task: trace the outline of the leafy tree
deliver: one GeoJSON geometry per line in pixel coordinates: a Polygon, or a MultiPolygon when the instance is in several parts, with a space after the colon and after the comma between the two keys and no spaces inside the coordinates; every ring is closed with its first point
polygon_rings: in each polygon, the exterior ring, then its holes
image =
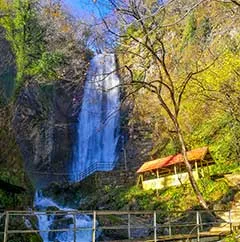
{"type": "MultiPolygon", "coordinates": [[[[221,56],[225,55],[226,49],[219,41],[220,35],[216,34],[223,31],[224,22],[217,16],[227,16],[231,10],[222,7],[221,3],[198,1],[174,1],[163,4],[156,1],[139,1],[135,0],[129,1],[110,1],[110,2],[115,9],[116,15],[121,31],[117,32],[112,30],[105,20],[106,28],[117,37],[120,43],[118,50],[118,54],[121,74],[123,78],[123,82],[122,86],[126,88],[127,96],[148,92],[155,96],[158,103],[164,112],[164,116],[168,119],[168,125],[176,135],[180,144],[186,167],[193,189],[201,205],[207,209],[207,205],[204,200],[193,176],[191,166],[186,155],[187,145],[184,139],[184,134],[183,127],[189,117],[184,115],[185,107],[184,100],[185,95],[199,76],[204,76],[208,71],[210,73],[216,62],[221,56]],[[209,14],[208,19],[202,14],[204,11],[209,14]],[[214,9],[213,13],[209,13],[209,9],[214,9]]],[[[223,32],[220,37],[228,39],[227,32],[223,32]]],[[[199,82],[203,83],[204,79],[199,82]]]]}
{"type": "Polygon", "coordinates": [[[7,38],[10,42],[15,56],[17,68],[17,87],[19,87],[26,81],[28,76],[40,76],[46,79],[52,79],[56,78],[56,67],[61,63],[62,59],[62,55],[58,53],[54,53],[50,52],[46,49],[46,43],[45,39],[46,31],[46,27],[40,24],[39,15],[39,5],[38,1],[34,0],[13,0],[5,11],[6,16],[2,18],[0,22],[6,31],[7,38]]]}
{"type": "Polygon", "coordinates": [[[80,23],[80,24],[69,14],[65,11],[59,1],[54,1],[42,2],[38,0],[13,0],[7,5],[7,0],[1,0],[3,4],[0,8],[4,14],[0,20],[0,24],[6,29],[7,38],[10,42],[15,55],[17,70],[17,87],[21,86],[27,81],[32,79],[33,76],[35,80],[42,82],[50,81],[59,79],[63,79],[71,81],[84,79],[87,67],[88,55],[92,55],[88,49],[87,44],[89,36],[89,28],[80,23]]]}

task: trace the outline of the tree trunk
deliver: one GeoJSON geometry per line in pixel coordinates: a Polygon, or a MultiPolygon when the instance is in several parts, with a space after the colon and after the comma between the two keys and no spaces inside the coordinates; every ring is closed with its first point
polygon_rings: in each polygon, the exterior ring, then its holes
{"type": "Polygon", "coordinates": [[[178,136],[181,146],[182,153],[184,161],[189,177],[190,182],[195,194],[196,195],[199,202],[204,209],[208,209],[208,207],[205,200],[204,199],[201,193],[194,177],[193,174],[191,166],[188,160],[186,148],[185,142],[183,137],[182,132],[179,126],[178,122],[175,123],[176,127],[178,136]]]}

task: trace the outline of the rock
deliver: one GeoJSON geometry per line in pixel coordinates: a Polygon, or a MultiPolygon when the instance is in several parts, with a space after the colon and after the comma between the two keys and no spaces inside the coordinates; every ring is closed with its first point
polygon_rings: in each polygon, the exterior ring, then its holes
{"type": "Polygon", "coordinates": [[[58,208],[54,206],[49,206],[49,208],[48,206],[46,210],[48,214],[48,211],[51,211],[49,212],[50,214],[54,211],[59,211],[59,208],[58,208]]]}
{"type": "MultiPolygon", "coordinates": [[[[10,214],[9,227],[12,230],[19,230],[23,231],[30,230],[36,230],[38,229],[37,222],[38,224],[36,216],[32,215],[27,215],[21,216],[23,215],[19,215],[11,216],[10,214]]],[[[8,241],[12,241],[31,242],[43,242],[39,234],[40,233],[18,233],[14,234],[14,233],[8,235],[8,241]]],[[[1,240],[1,235],[0,238],[1,240]]]]}
{"type": "MultiPolygon", "coordinates": [[[[51,230],[60,229],[67,229],[71,227],[69,226],[73,224],[73,218],[72,218],[56,215],[51,226],[50,227],[51,230]]],[[[51,231],[48,236],[50,241],[54,241],[54,239],[55,239],[58,232],[51,231]]]]}
{"type": "Polygon", "coordinates": [[[16,72],[15,61],[13,53],[12,54],[10,43],[6,40],[5,31],[0,25],[0,54],[1,52],[0,59],[0,83],[1,97],[0,104],[5,103],[7,102],[13,93],[16,74],[16,72]]]}
{"type": "Polygon", "coordinates": [[[68,180],[69,164],[72,158],[72,148],[76,139],[78,114],[81,106],[81,99],[83,92],[82,83],[72,83],[65,81],[57,81],[47,84],[40,84],[36,82],[32,82],[28,84],[22,89],[16,102],[15,113],[13,120],[13,124],[19,146],[25,162],[25,166],[30,178],[36,187],[41,188],[46,186],[53,182],[63,182],[68,180]]]}
{"type": "MultiPolygon", "coordinates": [[[[128,216],[126,215],[103,215],[98,217],[99,226],[119,226],[124,227],[123,229],[115,230],[104,230],[102,236],[104,240],[104,241],[111,240],[128,239],[128,216]]],[[[131,239],[136,239],[145,238],[149,236],[152,232],[152,229],[148,228],[134,228],[132,227],[131,229],[130,236],[131,234],[131,239]]],[[[151,218],[147,217],[143,217],[132,215],[131,216],[131,226],[138,226],[142,226],[147,224],[151,224],[151,218]]]]}

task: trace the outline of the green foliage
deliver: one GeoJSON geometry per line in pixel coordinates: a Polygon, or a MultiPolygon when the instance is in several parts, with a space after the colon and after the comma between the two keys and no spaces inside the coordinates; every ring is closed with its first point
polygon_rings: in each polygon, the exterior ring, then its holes
{"type": "Polygon", "coordinates": [[[11,237],[7,240],[10,242],[42,242],[42,240],[40,236],[41,235],[35,234],[29,234],[25,235],[24,236],[22,235],[18,236],[14,235],[8,236],[11,237]]]}
{"type": "Polygon", "coordinates": [[[31,235],[30,238],[30,242],[42,242],[42,240],[40,236],[38,235],[31,235]]]}
{"type": "MultiPolygon", "coordinates": [[[[108,192],[115,195],[114,200],[109,201],[113,209],[126,209],[126,205],[128,205],[128,208],[132,210],[161,210],[162,214],[166,214],[172,211],[182,211],[190,209],[194,209],[198,204],[197,200],[190,185],[188,184],[183,186],[173,187],[164,190],[156,191],[151,190],[145,191],[139,186],[135,186],[127,188],[113,188],[108,192]]],[[[218,201],[228,192],[229,188],[227,184],[223,180],[219,181],[214,181],[206,177],[200,180],[198,180],[198,184],[203,195],[206,200],[209,204],[213,204],[218,201]]]]}
{"type": "Polygon", "coordinates": [[[36,76],[40,78],[48,79],[49,80],[53,80],[57,78],[56,68],[58,68],[61,64],[63,62],[63,58],[64,58],[63,54],[58,52],[54,53],[44,52],[41,57],[37,62],[33,63],[30,70],[29,69],[29,74],[32,76],[36,76]]]}
{"type": "Polygon", "coordinates": [[[219,113],[220,114],[207,120],[198,126],[196,128],[191,134],[186,134],[186,140],[188,144],[192,144],[190,148],[205,146],[209,146],[212,155],[214,159],[218,165],[213,168],[213,173],[219,173],[230,172],[236,168],[239,164],[239,148],[238,144],[240,140],[239,134],[240,130],[240,126],[239,122],[235,121],[229,114],[219,113]]]}
{"type": "Polygon", "coordinates": [[[32,27],[36,22],[35,13],[32,7],[32,2],[25,0],[23,1],[19,0],[15,0],[11,5],[11,9],[8,10],[8,14],[11,16],[6,17],[1,21],[3,26],[6,30],[7,38],[10,42],[12,46],[16,58],[17,72],[17,78],[19,86],[24,78],[26,68],[28,67],[29,61],[28,55],[29,49],[32,49],[34,43],[31,42],[31,38],[36,32],[34,27],[37,26],[32,27]],[[29,47],[27,42],[32,43],[29,47]]]}
{"type": "MultiPolygon", "coordinates": [[[[11,230],[22,230],[24,231],[29,229],[29,228],[26,224],[26,220],[27,218],[28,222],[33,230],[36,229],[37,229],[37,217],[35,216],[28,216],[30,217],[24,216],[11,216],[9,222],[9,228],[11,228],[11,230]]],[[[42,242],[42,239],[39,233],[21,233],[17,234],[9,234],[8,237],[8,241],[11,242],[42,242]]]]}
{"type": "Polygon", "coordinates": [[[238,242],[239,240],[239,234],[235,232],[235,233],[232,234],[227,236],[227,237],[223,239],[223,242],[238,242]]]}
{"type": "Polygon", "coordinates": [[[60,52],[54,52],[52,53],[48,51],[45,39],[46,31],[46,27],[40,24],[39,18],[39,14],[37,8],[38,0],[14,0],[7,10],[4,11],[9,15],[1,19],[0,23],[6,30],[7,38],[10,42],[16,59],[17,71],[17,88],[23,84],[30,75],[30,77],[34,76],[42,80],[52,80],[57,78],[56,70],[62,62],[63,58],[63,54],[60,52]]]}
{"type": "Polygon", "coordinates": [[[204,43],[206,43],[209,39],[211,32],[212,28],[211,24],[210,19],[209,17],[204,16],[201,20],[199,24],[199,26],[197,31],[199,36],[200,41],[204,43]]]}
{"type": "Polygon", "coordinates": [[[229,187],[225,181],[224,180],[214,181],[209,178],[210,177],[207,177],[200,179],[198,182],[200,188],[203,194],[204,198],[208,201],[213,204],[215,202],[219,200],[229,191],[229,187]]]}
{"type": "Polygon", "coordinates": [[[179,142],[176,138],[176,137],[173,136],[173,138],[172,136],[168,143],[165,147],[163,151],[162,151],[160,155],[163,156],[167,156],[177,154],[181,152],[181,146],[179,142]]]}
{"type": "Polygon", "coordinates": [[[182,42],[183,48],[188,44],[188,43],[193,41],[194,39],[194,38],[196,31],[197,27],[197,23],[194,13],[192,13],[192,14],[188,16],[185,28],[184,30],[182,40],[183,38],[183,44],[182,42]]]}
{"type": "MultiPolygon", "coordinates": [[[[29,194],[18,194],[14,196],[13,195],[11,196],[6,192],[0,189],[0,207],[3,208],[7,208],[11,209],[19,207],[23,207],[27,206],[29,197],[29,194]]],[[[24,186],[25,181],[24,180],[24,171],[21,169],[13,171],[5,169],[1,169],[0,174],[0,179],[4,181],[8,182],[14,185],[20,185],[24,186]]],[[[31,190],[31,187],[28,187],[29,191],[31,190]]]]}
{"type": "Polygon", "coordinates": [[[156,192],[151,190],[147,191],[145,191],[141,188],[137,186],[134,186],[127,189],[123,189],[122,191],[118,192],[116,201],[117,201],[118,210],[122,208],[127,204],[131,210],[147,210],[162,209],[164,205],[165,204],[162,204],[160,200],[158,200],[156,196],[156,192]]]}

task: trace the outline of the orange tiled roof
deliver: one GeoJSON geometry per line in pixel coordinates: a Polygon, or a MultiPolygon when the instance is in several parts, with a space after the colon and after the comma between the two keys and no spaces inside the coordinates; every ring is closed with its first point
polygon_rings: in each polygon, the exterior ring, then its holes
{"type": "MultiPolygon", "coordinates": [[[[172,155],[167,157],[154,160],[146,162],[138,169],[137,173],[142,173],[144,172],[158,169],[180,163],[184,163],[182,154],[178,154],[176,155],[172,155]]],[[[189,161],[190,162],[198,160],[203,160],[207,153],[209,152],[208,147],[202,147],[204,148],[200,148],[192,150],[187,152],[187,156],[189,161]]]]}

